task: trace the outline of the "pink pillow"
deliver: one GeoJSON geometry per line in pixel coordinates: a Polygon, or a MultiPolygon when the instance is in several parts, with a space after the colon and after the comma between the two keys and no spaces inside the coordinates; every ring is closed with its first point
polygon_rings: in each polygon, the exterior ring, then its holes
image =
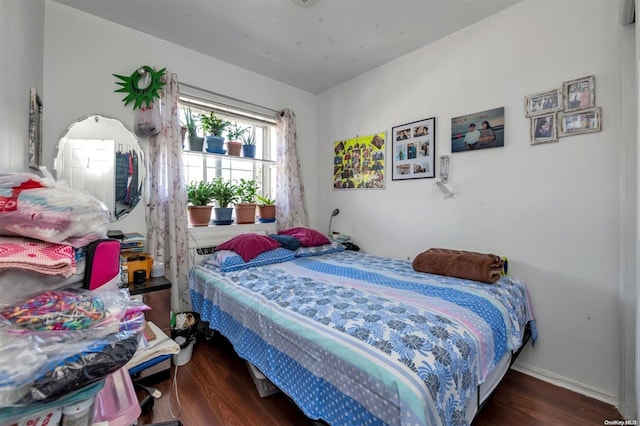
{"type": "Polygon", "coordinates": [[[254,233],[245,233],[232,238],[225,242],[216,246],[216,250],[232,250],[242,257],[245,262],[247,262],[264,252],[281,247],[279,243],[273,239],[266,236],[254,233]]]}
{"type": "Polygon", "coordinates": [[[315,230],[309,228],[303,227],[297,227],[284,230],[282,230],[277,233],[281,235],[286,235],[294,237],[300,240],[302,247],[309,247],[330,244],[331,242],[326,236],[315,230]]]}

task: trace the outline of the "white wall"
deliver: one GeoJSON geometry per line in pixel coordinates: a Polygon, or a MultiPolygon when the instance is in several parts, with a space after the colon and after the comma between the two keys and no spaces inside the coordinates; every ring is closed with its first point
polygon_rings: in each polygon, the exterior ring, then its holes
{"type": "Polygon", "coordinates": [[[637,250],[638,190],[638,151],[637,124],[638,109],[636,57],[636,25],[621,25],[619,28],[621,39],[619,54],[621,59],[621,88],[622,112],[620,118],[623,134],[624,147],[621,153],[621,163],[624,171],[620,177],[622,204],[620,230],[622,234],[620,264],[621,271],[620,304],[621,343],[620,374],[621,381],[618,405],[620,413],[627,418],[637,418],[636,383],[636,342],[637,328],[635,319],[637,307],[636,301],[638,272],[637,263],[637,250]]]}
{"type": "MultiPolygon", "coordinates": [[[[179,46],[84,13],[51,1],[46,1],[45,36],[44,84],[47,89],[47,100],[44,124],[44,157],[50,168],[56,143],[68,125],[80,117],[90,114],[98,113],[118,118],[131,129],[133,124],[133,111],[130,105],[126,107],[121,101],[123,94],[114,92],[118,87],[112,74],[129,75],[140,65],[149,65],[177,73],[179,81],[276,110],[289,108],[296,112],[303,180],[308,194],[308,207],[312,224],[316,221],[317,197],[315,185],[317,170],[315,155],[317,100],[315,96],[259,75],[179,46]]],[[[146,232],[143,207],[139,205],[132,214],[112,226],[125,231],[136,230],[146,232]]]]}
{"type": "MultiPolygon", "coordinates": [[[[334,229],[352,234],[365,251],[402,258],[412,257],[426,248],[440,246],[507,254],[512,274],[527,282],[537,314],[540,338],[535,347],[526,349],[518,362],[519,368],[615,404],[623,387],[618,366],[625,353],[621,351],[624,319],[618,299],[628,294],[624,280],[635,273],[623,234],[628,231],[630,188],[618,189],[631,176],[637,176],[637,164],[622,161],[633,147],[624,141],[629,135],[623,130],[620,44],[626,41],[618,26],[617,9],[609,0],[564,1],[528,0],[500,14],[322,94],[319,98],[203,55],[46,0],[44,62],[42,58],[42,2],[37,0],[0,0],[1,58],[0,142],[12,151],[0,157],[0,171],[26,169],[28,87],[37,87],[44,100],[44,159],[49,168],[57,140],[69,123],[91,112],[113,116],[132,126],[132,110],[122,104],[111,73],[126,74],[142,64],[170,68],[182,81],[275,109],[289,107],[297,112],[303,173],[312,225],[325,229],[332,209],[339,206],[341,214],[333,219],[334,229]],[[505,147],[451,155],[450,185],[457,196],[445,201],[430,180],[392,181],[388,175],[385,191],[332,191],[332,141],[367,133],[389,130],[392,126],[433,116],[437,119],[437,155],[450,152],[450,118],[504,105],[507,122],[505,147]],[[524,117],[523,102],[525,95],[561,86],[563,81],[592,74],[596,76],[596,103],[603,108],[603,132],[561,139],[559,143],[529,146],[529,120],[524,117]],[[24,119],[24,128],[15,124],[24,119]]],[[[144,229],[144,216],[139,207],[129,219],[116,225],[123,230],[144,229]]]]}
{"type": "Polygon", "coordinates": [[[617,5],[607,0],[570,1],[528,0],[473,26],[319,95],[319,198],[321,226],[326,226],[332,208],[340,208],[341,214],[333,219],[333,229],[350,234],[365,251],[407,259],[430,247],[447,247],[508,255],[511,274],[527,282],[536,313],[540,335],[535,347],[528,346],[519,359],[518,368],[612,403],[617,403],[620,383],[621,336],[619,292],[621,281],[623,197],[619,188],[624,179],[619,45],[622,41],[617,5]],[[446,200],[429,179],[392,181],[388,156],[386,190],[332,191],[332,142],[357,135],[390,130],[392,126],[436,116],[436,155],[450,153],[450,118],[505,106],[505,147],[452,154],[449,180],[456,197],[446,200]],[[595,74],[597,105],[603,108],[603,132],[563,138],[560,142],[531,146],[529,142],[530,121],[524,115],[524,96],[562,86],[563,81],[595,74]]]}
{"type": "Polygon", "coordinates": [[[2,0],[0,4],[0,95],[0,142],[3,152],[0,156],[0,172],[33,171],[28,168],[29,103],[30,88],[36,88],[43,101],[45,112],[47,107],[45,94],[43,88],[44,0],[2,0]]]}

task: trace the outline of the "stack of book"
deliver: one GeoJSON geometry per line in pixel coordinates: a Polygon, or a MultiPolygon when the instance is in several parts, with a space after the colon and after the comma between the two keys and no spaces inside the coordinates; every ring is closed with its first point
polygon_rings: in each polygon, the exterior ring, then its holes
{"type": "Polygon", "coordinates": [[[126,258],[131,255],[144,252],[145,241],[145,237],[141,234],[137,232],[131,232],[129,233],[124,233],[121,242],[121,255],[126,258]]]}

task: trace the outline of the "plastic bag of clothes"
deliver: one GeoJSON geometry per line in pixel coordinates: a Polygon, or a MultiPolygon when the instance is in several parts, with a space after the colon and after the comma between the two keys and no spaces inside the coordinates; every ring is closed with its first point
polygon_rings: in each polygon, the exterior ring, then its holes
{"type": "Polygon", "coordinates": [[[0,174],[0,235],[28,237],[54,243],[67,244],[77,248],[84,246],[95,240],[105,236],[109,225],[110,215],[107,207],[100,201],[88,193],[73,189],[49,177],[43,178],[31,173],[0,174]]]}
{"type": "Polygon", "coordinates": [[[44,402],[54,400],[68,393],[82,388],[98,381],[127,364],[137,350],[139,334],[133,331],[123,331],[97,339],[87,339],[74,342],[63,341],[49,341],[39,336],[0,335],[0,406],[16,406],[29,405],[35,401],[44,402]]]}
{"type": "Polygon", "coordinates": [[[144,328],[144,311],[149,307],[141,302],[130,300],[127,290],[94,290],[74,289],[39,293],[20,302],[0,307],[0,393],[0,406],[23,405],[36,401],[49,401],[101,379],[124,365],[133,357],[144,328]]]}
{"type": "Polygon", "coordinates": [[[142,311],[150,309],[145,304],[131,299],[126,289],[100,289],[92,291],[78,288],[44,291],[10,304],[0,304],[0,326],[9,332],[15,334],[19,334],[27,332],[69,332],[76,331],[82,336],[89,338],[106,335],[121,330],[121,322],[128,313],[142,311]]]}

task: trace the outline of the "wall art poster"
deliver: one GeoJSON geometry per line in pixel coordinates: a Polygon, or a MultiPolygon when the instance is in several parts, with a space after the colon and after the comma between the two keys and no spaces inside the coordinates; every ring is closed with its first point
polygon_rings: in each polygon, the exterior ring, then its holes
{"type": "Polygon", "coordinates": [[[435,117],[398,126],[392,128],[392,180],[398,180],[424,178],[433,178],[435,174],[435,117]]]}
{"type": "Polygon", "coordinates": [[[354,138],[334,142],[334,189],[385,189],[385,132],[364,136],[358,136],[354,138]]]}
{"type": "Polygon", "coordinates": [[[451,152],[462,152],[487,148],[504,147],[504,128],[505,124],[504,107],[494,109],[452,118],[451,152]]]}

